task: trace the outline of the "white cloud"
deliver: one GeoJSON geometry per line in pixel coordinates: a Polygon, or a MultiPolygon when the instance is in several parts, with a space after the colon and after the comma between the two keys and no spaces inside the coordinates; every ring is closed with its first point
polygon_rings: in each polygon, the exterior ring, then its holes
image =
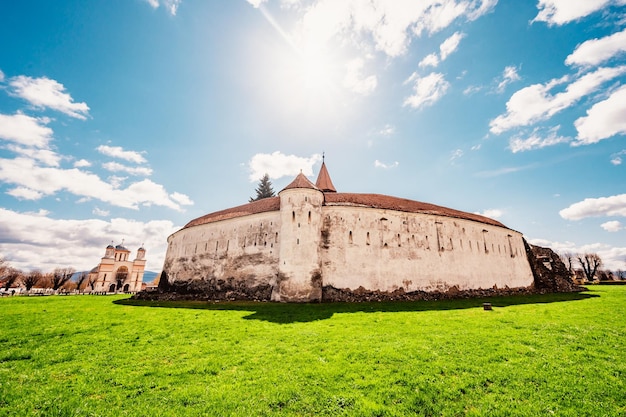
{"type": "Polygon", "coordinates": [[[107,178],[108,181],[111,186],[115,189],[119,189],[124,183],[128,178],[129,177],[124,177],[113,175],[107,178]]]}
{"type": "Polygon", "coordinates": [[[439,73],[432,73],[424,77],[420,77],[414,72],[404,83],[413,83],[414,94],[406,98],[402,106],[409,106],[416,109],[425,106],[432,105],[442,97],[447,91],[450,85],[444,78],[443,74],[439,73]]]}
{"type": "Polygon", "coordinates": [[[118,173],[123,172],[133,175],[144,176],[150,176],[153,172],[151,168],[145,167],[131,167],[115,162],[110,162],[102,164],[103,168],[109,171],[118,173]]]}
{"type": "Polygon", "coordinates": [[[147,162],[140,152],[132,151],[125,151],[122,147],[114,146],[100,145],[95,149],[100,153],[108,156],[125,160],[139,164],[147,162]]]}
{"type": "Polygon", "coordinates": [[[520,80],[520,77],[518,73],[518,68],[514,66],[507,66],[503,71],[502,78],[498,85],[496,89],[497,92],[503,92],[506,86],[511,83],[520,80]]]}
{"type": "Polygon", "coordinates": [[[588,198],[573,204],[559,212],[561,217],[568,220],[579,220],[590,217],[615,216],[622,216],[626,217],[626,194],[621,194],[608,197],[592,198],[588,198]]]}
{"type": "Polygon", "coordinates": [[[60,83],[47,77],[37,78],[33,78],[26,76],[18,76],[10,79],[9,84],[12,88],[12,94],[24,99],[37,108],[48,108],[59,111],[72,117],[85,120],[90,108],[84,102],[76,103],[69,94],[64,92],[66,88],[60,83]]]}
{"type": "Polygon", "coordinates": [[[622,151],[615,153],[611,155],[611,163],[616,166],[622,164],[622,156],[625,155],[626,155],[626,150],[622,150],[622,151]]]}
{"type": "Polygon", "coordinates": [[[263,175],[267,173],[271,179],[278,179],[285,176],[295,176],[301,172],[306,176],[313,176],[313,165],[323,159],[320,154],[314,154],[309,157],[299,157],[295,155],[284,155],[280,151],[276,151],[271,154],[257,154],[252,157],[248,163],[248,167],[250,172],[249,179],[252,183],[258,181],[263,175]]]}
{"type": "MultiPolygon", "coordinates": [[[[528,239],[528,242],[534,245],[550,248],[558,253],[597,253],[603,261],[603,269],[613,270],[624,269],[624,260],[626,257],[626,247],[613,247],[609,245],[601,243],[595,243],[582,245],[578,245],[573,242],[556,242],[543,239],[538,239],[528,239]]],[[[580,268],[579,262],[576,262],[574,266],[580,268]]]]}
{"type": "Polygon", "coordinates": [[[3,83],[5,79],[5,75],[1,69],[0,72],[0,84],[2,81],[3,83]]]}
{"type": "Polygon", "coordinates": [[[609,232],[617,232],[625,228],[623,226],[620,221],[609,221],[602,224],[601,223],[601,227],[605,230],[609,232]]]}
{"type": "Polygon", "coordinates": [[[464,95],[471,95],[482,90],[482,87],[480,86],[468,86],[463,92],[464,95]]]}
{"type": "Polygon", "coordinates": [[[93,211],[92,212],[93,214],[98,216],[105,217],[109,216],[110,212],[109,210],[104,210],[97,207],[94,207],[93,211]]]}
{"type": "Polygon", "coordinates": [[[457,32],[451,36],[444,41],[440,46],[440,58],[442,62],[452,53],[457,49],[460,42],[465,36],[463,33],[457,32]]]}
{"type": "Polygon", "coordinates": [[[364,60],[358,58],[349,62],[346,66],[346,74],[344,80],[344,86],[352,91],[362,95],[369,95],[374,91],[377,85],[377,80],[376,76],[372,75],[365,77],[363,76],[362,72],[364,65],[364,60]]]}
{"type": "Polygon", "coordinates": [[[452,151],[450,159],[450,161],[453,165],[454,164],[456,160],[460,159],[464,154],[463,150],[459,149],[455,149],[457,150],[452,151]]]}
{"type": "Polygon", "coordinates": [[[574,124],[578,133],[574,145],[583,145],[592,144],[619,134],[626,134],[626,85],[614,91],[610,95],[607,99],[593,105],[587,112],[587,116],[578,118],[574,124]]]}
{"type": "Polygon", "coordinates": [[[79,270],[89,270],[99,263],[106,246],[113,240],[119,243],[123,238],[126,246],[134,252],[143,244],[146,249],[146,270],[161,271],[167,246],[167,237],[178,229],[170,220],[156,220],[144,222],[129,219],[117,218],[106,221],[99,219],[75,220],[53,219],[45,212],[34,213],[18,212],[0,208],[0,235],[3,239],[0,243],[0,251],[13,266],[25,270],[40,269],[45,272],[51,271],[57,267],[71,266],[79,270]],[[71,249],[59,257],[59,247],[71,249]]]}
{"type": "Polygon", "coordinates": [[[247,0],[253,7],[258,8],[264,3],[268,0],[247,0]]]}
{"type": "Polygon", "coordinates": [[[475,212],[475,214],[476,214],[495,219],[501,218],[503,214],[503,211],[499,209],[487,209],[482,212],[475,212]]]}
{"type": "Polygon", "coordinates": [[[418,65],[420,68],[429,67],[436,67],[458,48],[458,46],[461,40],[465,35],[459,32],[456,32],[444,41],[439,47],[440,51],[439,57],[436,53],[432,53],[428,55],[421,60],[418,65]]]}
{"type": "Polygon", "coordinates": [[[92,164],[88,161],[84,159],[81,159],[75,162],[74,163],[74,167],[77,168],[90,167],[91,165],[92,164]]]}
{"type": "Polygon", "coordinates": [[[384,163],[378,160],[375,160],[374,165],[376,168],[389,169],[395,168],[399,166],[399,162],[398,161],[392,162],[394,163],[388,164],[384,163]]]}
{"type": "Polygon", "coordinates": [[[593,39],[586,41],[578,46],[566,59],[565,63],[569,65],[588,66],[593,66],[598,65],[626,51],[626,28],[622,31],[599,39],[593,39]]]}
{"type": "Polygon", "coordinates": [[[44,196],[52,195],[61,191],[65,191],[81,197],[91,198],[105,202],[115,206],[133,209],[137,209],[141,206],[157,205],[167,207],[182,212],[181,206],[171,199],[163,186],[146,179],[139,182],[133,183],[124,189],[119,189],[110,184],[103,181],[96,175],[75,168],[69,169],[63,169],[52,167],[41,167],[36,165],[32,159],[19,157],[14,159],[0,159],[0,181],[29,189],[44,196]]]}
{"type": "Polygon", "coordinates": [[[379,131],[378,132],[379,135],[384,136],[390,136],[394,134],[396,130],[394,126],[389,124],[386,124],[383,129],[382,129],[379,131]]]}
{"type": "MultiPolygon", "coordinates": [[[[309,42],[326,43],[334,40],[341,44],[350,43],[361,49],[381,51],[391,58],[405,54],[413,36],[421,36],[422,32],[435,33],[447,27],[458,18],[464,17],[468,20],[474,20],[492,10],[498,0],[426,0],[417,2],[410,0],[375,0],[371,1],[353,0],[338,1],[332,0],[321,0],[312,2],[300,8],[304,13],[297,25],[297,33],[295,37],[309,42]]],[[[263,0],[248,0],[255,8],[266,2],[263,0]]]]}
{"type": "Polygon", "coordinates": [[[181,193],[175,192],[171,194],[170,193],[170,198],[176,202],[182,205],[192,205],[195,203],[186,195],[181,193]]]}
{"type": "Polygon", "coordinates": [[[546,84],[535,84],[524,88],[514,93],[506,104],[507,112],[497,117],[490,122],[490,131],[496,135],[515,127],[524,126],[550,118],[555,114],[571,106],[583,97],[596,91],[607,81],[626,73],[626,66],[611,68],[601,68],[591,73],[586,74],[567,86],[564,92],[551,95],[549,90],[568,81],[568,76],[552,80],[546,84]]]}
{"type": "Polygon", "coordinates": [[[19,155],[25,156],[46,165],[55,167],[59,166],[62,158],[60,155],[53,151],[48,149],[40,149],[29,147],[23,147],[18,145],[10,144],[5,148],[19,155]]]}
{"type": "Polygon", "coordinates": [[[513,153],[514,153],[538,149],[562,143],[567,143],[571,141],[571,138],[558,135],[558,131],[561,126],[556,126],[548,131],[546,136],[539,133],[539,128],[533,130],[533,132],[528,136],[521,134],[510,139],[509,143],[509,147],[513,153]]]}
{"type": "Polygon", "coordinates": [[[423,58],[419,63],[418,65],[420,68],[429,67],[436,67],[439,63],[439,59],[437,54],[435,53],[431,53],[423,58]]]}
{"type": "Polygon", "coordinates": [[[176,15],[178,7],[179,7],[182,0],[146,0],[147,3],[151,6],[156,9],[157,8],[162,4],[171,15],[176,15]]]}
{"type": "Polygon", "coordinates": [[[19,113],[12,115],[8,115],[0,114],[0,138],[23,145],[41,148],[46,148],[49,142],[52,138],[53,130],[46,126],[51,120],[48,118],[35,118],[19,113]]]}
{"type": "Polygon", "coordinates": [[[618,4],[623,2],[623,0],[539,0],[537,7],[539,10],[538,14],[533,21],[542,21],[548,23],[548,25],[562,25],[589,15],[607,6],[612,3],[618,4]]]}
{"type": "Polygon", "coordinates": [[[8,191],[7,190],[7,194],[21,200],[37,200],[44,196],[43,194],[37,191],[24,187],[17,187],[8,191]]]}

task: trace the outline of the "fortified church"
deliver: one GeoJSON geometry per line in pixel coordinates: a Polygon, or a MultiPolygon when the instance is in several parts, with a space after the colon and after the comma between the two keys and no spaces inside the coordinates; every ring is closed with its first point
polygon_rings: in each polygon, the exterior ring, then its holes
{"type": "Polygon", "coordinates": [[[333,300],[338,292],[358,300],[360,294],[412,294],[445,293],[498,288],[516,289],[531,288],[535,281],[534,270],[529,259],[530,249],[520,233],[491,218],[426,203],[384,195],[337,192],[323,161],[315,185],[302,172],[276,196],[205,215],[191,221],[180,230],[168,237],[168,246],[159,288],[162,293],[182,293],[204,299],[248,299],[290,302],[311,302],[333,300]]]}
{"type": "Polygon", "coordinates": [[[94,291],[101,292],[115,292],[119,291],[128,292],[137,292],[141,290],[146,260],[145,259],[145,250],[142,246],[137,250],[137,254],[134,260],[129,260],[130,251],[124,246],[121,244],[114,246],[111,244],[106,247],[104,256],[101,258],[101,262],[90,271],[88,278],[89,282],[94,282],[94,291]]]}

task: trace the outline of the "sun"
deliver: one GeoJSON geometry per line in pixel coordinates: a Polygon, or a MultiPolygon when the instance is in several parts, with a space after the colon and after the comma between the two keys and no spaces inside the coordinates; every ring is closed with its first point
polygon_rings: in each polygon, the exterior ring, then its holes
{"type": "Polygon", "coordinates": [[[271,106],[282,114],[292,115],[298,113],[305,115],[309,118],[327,118],[336,116],[344,102],[343,76],[346,70],[346,61],[341,54],[341,50],[326,42],[319,42],[314,38],[295,37],[288,34],[278,25],[267,11],[263,10],[266,18],[272,25],[283,41],[269,50],[265,49],[263,58],[258,60],[263,63],[263,68],[258,68],[263,74],[263,78],[266,82],[266,90],[271,98],[271,106]]]}

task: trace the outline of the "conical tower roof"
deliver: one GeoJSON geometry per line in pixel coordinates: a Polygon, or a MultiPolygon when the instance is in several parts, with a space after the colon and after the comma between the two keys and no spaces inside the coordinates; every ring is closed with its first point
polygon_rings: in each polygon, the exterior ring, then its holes
{"type": "Polygon", "coordinates": [[[289,189],[300,188],[304,188],[318,190],[318,186],[317,188],[301,171],[297,176],[291,183],[281,190],[282,191],[289,189]]]}
{"type": "Polygon", "coordinates": [[[316,183],[317,188],[324,192],[337,192],[333,184],[329,175],[324,161],[323,160],[318,177],[316,183]]]}

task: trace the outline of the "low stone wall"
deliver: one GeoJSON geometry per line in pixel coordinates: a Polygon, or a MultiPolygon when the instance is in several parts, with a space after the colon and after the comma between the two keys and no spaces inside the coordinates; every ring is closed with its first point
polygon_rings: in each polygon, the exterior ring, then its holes
{"type": "Polygon", "coordinates": [[[131,297],[132,299],[158,301],[190,300],[207,301],[235,301],[239,300],[260,301],[270,301],[273,286],[269,284],[262,284],[254,286],[249,286],[244,282],[235,280],[234,278],[222,279],[211,278],[206,280],[177,281],[173,283],[164,285],[160,285],[156,291],[143,291],[131,297]]]}
{"type": "Polygon", "coordinates": [[[436,291],[432,292],[417,291],[409,292],[405,292],[402,288],[392,292],[369,291],[361,287],[353,291],[346,289],[339,289],[329,286],[323,288],[323,293],[322,298],[323,302],[355,302],[408,301],[428,301],[492,297],[499,296],[527,295],[551,292],[538,290],[533,287],[517,288],[502,288],[459,290],[454,286],[445,292],[436,291]]]}

